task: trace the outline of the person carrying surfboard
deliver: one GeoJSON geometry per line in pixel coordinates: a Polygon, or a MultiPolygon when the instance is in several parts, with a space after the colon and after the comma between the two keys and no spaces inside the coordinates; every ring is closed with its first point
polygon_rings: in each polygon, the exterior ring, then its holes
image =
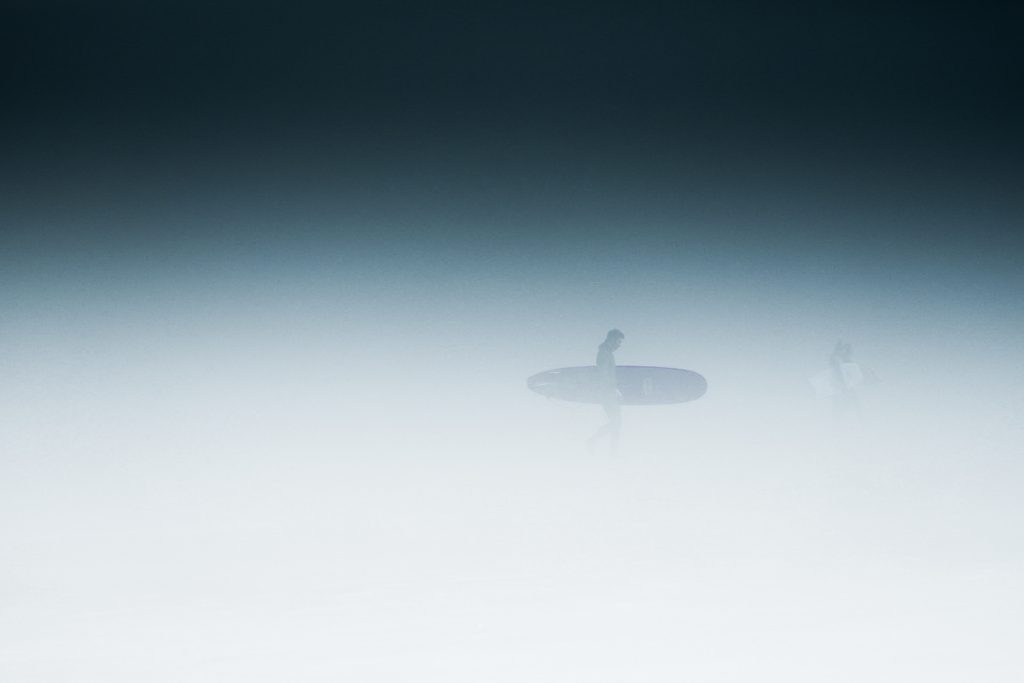
{"type": "Polygon", "coordinates": [[[859,419],[860,413],[860,406],[855,386],[860,383],[860,368],[853,361],[852,345],[839,340],[835,346],[830,356],[829,361],[833,390],[833,414],[836,422],[841,422],[847,413],[854,413],[859,419]]]}
{"type": "Polygon", "coordinates": [[[600,428],[588,440],[588,447],[593,452],[597,441],[604,436],[608,436],[611,455],[617,454],[621,423],[621,407],[622,395],[618,388],[614,352],[620,347],[624,337],[624,333],[617,329],[612,329],[607,333],[605,341],[599,345],[596,360],[596,366],[599,385],[602,398],[601,402],[609,421],[600,428]]]}

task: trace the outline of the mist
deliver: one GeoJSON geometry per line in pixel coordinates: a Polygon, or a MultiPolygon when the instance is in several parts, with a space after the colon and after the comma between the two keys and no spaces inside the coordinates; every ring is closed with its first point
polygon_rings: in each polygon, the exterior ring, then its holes
{"type": "Polygon", "coordinates": [[[0,112],[0,670],[3,681],[823,681],[1010,681],[1021,671],[1024,389],[1021,161],[1020,11],[1012,7],[960,9],[732,8],[717,4],[559,7],[526,3],[301,7],[56,2],[10,4],[0,21],[6,103],[0,112]],[[600,406],[549,400],[526,388],[535,372],[590,364],[609,329],[625,332],[617,363],[691,369],[707,379],[707,394],[687,404],[624,407],[619,454],[586,443],[606,419],[600,406]],[[811,386],[841,339],[869,379],[856,388],[860,411],[839,412],[811,386]]]}
{"type": "Polygon", "coordinates": [[[843,267],[822,284],[798,258],[785,268],[748,252],[667,260],[641,245],[630,260],[564,249],[539,260],[527,249],[503,254],[383,251],[371,245],[355,250],[259,249],[201,257],[74,258],[5,276],[4,491],[5,580],[4,667],[17,680],[94,677],[109,680],[223,680],[338,677],[362,680],[663,679],[680,674],[716,680],[835,678],[1003,678],[1016,666],[1012,645],[1019,621],[1021,438],[1020,323],[999,301],[1000,277],[966,273],[958,296],[938,298],[926,264],[893,264],[894,272],[843,267]],[[584,441],[604,420],[599,407],[553,401],[528,392],[524,378],[540,369],[589,363],[607,327],[627,332],[618,362],[691,368],[708,378],[708,395],[690,404],[624,408],[621,454],[589,453],[584,441]],[[835,338],[845,338],[880,381],[859,390],[863,414],[835,421],[829,400],[816,397],[807,379],[825,367],[835,338]],[[899,275],[904,286],[895,294],[879,283],[899,275]]]}

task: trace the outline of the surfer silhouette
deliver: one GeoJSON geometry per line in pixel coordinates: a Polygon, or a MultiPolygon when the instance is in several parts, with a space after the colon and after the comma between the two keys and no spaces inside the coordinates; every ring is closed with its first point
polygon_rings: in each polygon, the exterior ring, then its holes
{"type": "Polygon", "coordinates": [[[588,440],[588,447],[593,452],[599,439],[607,436],[609,440],[609,448],[612,455],[617,455],[621,423],[621,407],[622,395],[618,388],[614,353],[621,345],[625,335],[618,329],[612,329],[607,333],[605,341],[599,345],[596,360],[596,366],[602,405],[608,419],[607,423],[597,430],[588,440]]]}
{"type": "Polygon", "coordinates": [[[853,361],[852,345],[838,340],[829,358],[832,385],[834,389],[833,400],[833,410],[836,421],[842,421],[847,413],[854,412],[859,418],[860,410],[859,399],[854,388],[860,381],[860,369],[853,361]]]}

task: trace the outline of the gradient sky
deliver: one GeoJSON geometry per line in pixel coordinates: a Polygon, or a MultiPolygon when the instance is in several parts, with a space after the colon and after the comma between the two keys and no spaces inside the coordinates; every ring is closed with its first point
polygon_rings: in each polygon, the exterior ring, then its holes
{"type": "Polygon", "coordinates": [[[97,244],[112,251],[190,241],[217,250],[220,240],[389,240],[415,249],[430,243],[487,250],[492,241],[595,248],[624,233],[654,242],[677,240],[840,257],[852,252],[953,252],[984,267],[1006,267],[1000,256],[1017,246],[1021,136],[1021,12],[1009,4],[951,7],[773,6],[712,3],[647,3],[637,7],[610,3],[384,3],[326,8],[270,2],[216,8],[192,3],[8,3],[3,26],[5,242],[37,253],[97,244]],[[185,227],[205,218],[218,226],[185,227]],[[253,214],[272,225],[253,228],[253,214]]]}

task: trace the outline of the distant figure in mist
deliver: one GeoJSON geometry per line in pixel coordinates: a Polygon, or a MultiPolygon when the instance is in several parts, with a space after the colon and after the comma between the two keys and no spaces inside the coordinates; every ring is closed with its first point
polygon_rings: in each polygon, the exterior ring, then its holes
{"type": "Polygon", "coordinates": [[[852,345],[838,340],[829,358],[829,368],[833,392],[833,412],[836,422],[842,422],[847,415],[852,413],[860,418],[860,404],[855,388],[863,380],[860,368],[853,360],[852,345]]]}
{"type": "Polygon", "coordinates": [[[610,453],[616,456],[618,449],[621,421],[621,404],[622,396],[617,386],[616,367],[614,353],[621,345],[625,335],[618,329],[612,329],[607,333],[605,341],[599,345],[596,360],[599,384],[602,398],[601,402],[608,420],[595,434],[588,439],[588,448],[593,452],[596,447],[597,441],[608,436],[610,453]]]}

